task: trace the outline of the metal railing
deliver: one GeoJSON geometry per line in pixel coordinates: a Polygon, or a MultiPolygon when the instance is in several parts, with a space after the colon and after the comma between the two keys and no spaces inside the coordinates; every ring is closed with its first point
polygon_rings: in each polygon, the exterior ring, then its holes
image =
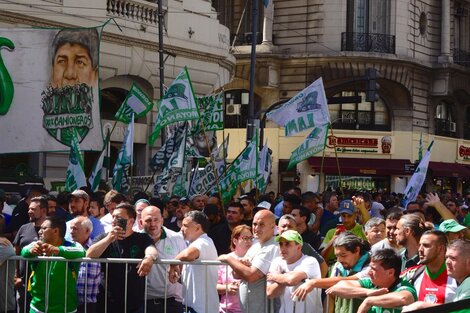
{"type": "Polygon", "coordinates": [[[395,52],[395,36],[386,34],[369,33],[351,32],[343,32],[341,40],[341,51],[353,51],[374,52],[394,54],[395,52]]]}
{"type": "MultiPolygon", "coordinates": [[[[6,262],[6,274],[11,266],[15,267],[17,262],[22,261],[26,262],[25,271],[26,271],[24,276],[27,280],[31,274],[30,267],[30,262],[66,262],[66,273],[69,269],[68,263],[101,263],[101,270],[103,274],[101,283],[104,290],[104,312],[108,312],[109,308],[107,295],[109,288],[108,284],[109,270],[109,265],[114,263],[125,264],[124,270],[126,274],[129,264],[136,264],[142,261],[139,259],[116,258],[96,259],[87,258],[71,259],[65,259],[61,257],[50,257],[24,258],[20,256],[12,256],[6,262]]],[[[205,272],[207,281],[207,266],[229,266],[219,261],[209,261],[209,260],[189,262],[185,262],[177,260],[162,259],[154,262],[158,266],[166,266],[165,272],[168,272],[169,265],[177,264],[181,265],[188,264],[206,267],[205,272]]],[[[122,283],[126,297],[124,304],[123,312],[126,313],[127,309],[128,282],[127,281],[128,275],[125,274],[125,279],[122,283]]],[[[148,288],[147,276],[145,277],[144,312],[147,312],[148,288]]],[[[45,306],[47,309],[48,303],[48,289],[53,290],[54,286],[48,281],[43,283],[50,288],[45,289],[45,306]]],[[[205,302],[206,313],[214,312],[218,312],[220,308],[208,308],[207,297],[200,300],[205,302]]],[[[24,302],[16,304],[22,307],[23,312],[28,312],[28,306],[27,297],[24,297],[24,302]]],[[[64,295],[65,295],[64,304],[64,313],[67,313],[67,282],[65,282],[66,289],[64,295]]],[[[85,300],[87,299],[88,289],[87,274],[85,271],[85,291],[84,289],[85,300]]],[[[164,299],[168,298],[168,279],[165,279],[164,299]]],[[[11,296],[11,292],[16,292],[8,288],[5,288],[4,300],[11,296]]],[[[0,312],[8,312],[8,301],[5,301],[5,306],[0,308],[0,312]]],[[[28,281],[24,281],[24,294],[27,295],[28,281]]],[[[5,286],[8,286],[9,275],[5,275],[5,286]]],[[[86,303],[83,307],[85,313],[88,309],[86,303]]],[[[270,300],[267,305],[272,308],[273,304],[270,300]]],[[[165,300],[164,307],[165,313],[167,304],[165,300]]],[[[226,299],[228,296],[228,285],[226,291],[226,299]]],[[[203,289],[203,282],[198,282],[203,289]]],[[[183,300],[186,295],[182,294],[183,300]]],[[[88,270],[88,265],[84,269],[88,270]]],[[[63,276],[67,279],[67,275],[63,276]]]]}

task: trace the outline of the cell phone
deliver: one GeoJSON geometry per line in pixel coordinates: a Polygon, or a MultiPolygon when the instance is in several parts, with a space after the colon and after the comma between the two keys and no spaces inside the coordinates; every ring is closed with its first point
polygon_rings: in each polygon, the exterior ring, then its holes
{"type": "Polygon", "coordinates": [[[117,218],[116,221],[117,226],[121,227],[124,231],[126,231],[127,225],[127,219],[121,218],[117,218]]]}
{"type": "Polygon", "coordinates": [[[346,231],[345,227],[342,223],[338,223],[340,224],[337,224],[336,229],[340,231],[338,232],[342,232],[346,231]]]}

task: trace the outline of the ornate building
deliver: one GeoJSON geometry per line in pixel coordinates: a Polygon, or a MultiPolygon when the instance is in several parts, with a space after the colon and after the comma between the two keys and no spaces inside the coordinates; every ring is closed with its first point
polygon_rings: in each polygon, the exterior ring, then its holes
{"type": "MultiPolygon", "coordinates": [[[[159,81],[159,66],[164,65],[165,74],[164,82],[169,85],[184,66],[188,66],[195,91],[200,95],[208,94],[229,82],[235,65],[235,59],[229,51],[229,29],[219,22],[209,0],[163,0],[163,21],[164,63],[159,65],[158,24],[158,6],[156,1],[131,0],[95,0],[91,1],[49,0],[18,1],[5,1],[0,9],[0,28],[63,27],[92,27],[101,25],[111,19],[103,29],[101,39],[99,81],[101,92],[101,113],[103,132],[113,127],[115,113],[126,96],[132,84],[136,82],[154,101],[160,97],[159,81]]],[[[25,153],[0,156],[0,176],[2,181],[11,183],[31,181],[33,177],[43,177],[47,188],[58,189],[63,186],[69,153],[25,153]]],[[[134,151],[136,160],[132,175],[139,177],[152,175],[148,165],[151,157],[156,151],[156,147],[147,145],[149,132],[153,129],[153,124],[156,116],[155,111],[138,120],[135,126],[134,151]]],[[[125,125],[118,123],[109,143],[108,153],[112,167],[122,142],[125,125]]],[[[99,152],[85,152],[85,171],[89,173],[99,152]]],[[[144,180],[135,179],[134,184],[135,188],[145,184],[144,180]]],[[[161,145],[157,140],[155,146],[161,145]]]]}
{"type": "MultiPolygon", "coordinates": [[[[277,191],[293,186],[300,175],[300,187],[315,191],[338,187],[340,175],[343,186],[359,189],[382,189],[399,192],[403,191],[418,159],[419,142],[422,136],[425,150],[431,139],[435,140],[431,158],[428,189],[450,189],[461,192],[468,189],[470,145],[470,49],[469,15],[470,1],[449,0],[270,0],[266,9],[260,0],[260,12],[256,68],[255,111],[267,109],[271,104],[288,99],[321,76],[325,82],[334,134],[329,138],[323,164],[319,155],[297,165],[297,171],[287,171],[286,166],[292,150],[301,142],[306,135],[285,138],[281,129],[268,122],[265,131],[274,159],[271,189],[277,191]],[[378,69],[380,89],[377,101],[370,102],[365,100],[366,82],[365,78],[368,68],[378,69]],[[334,150],[334,142],[339,159],[341,174],[337,169],[334,150]]],[[[254,37],[251,31],[251,1],[239,0],[215,0],[211,3],[219,13],[220,21],[229,28],[233,54],[237,59],[234,79],[224,86],[226,93],[226,117],[232,128],[231,143],[235,145],[245,140],[246,107],[249,82],[250,44],[254,37]]]]}

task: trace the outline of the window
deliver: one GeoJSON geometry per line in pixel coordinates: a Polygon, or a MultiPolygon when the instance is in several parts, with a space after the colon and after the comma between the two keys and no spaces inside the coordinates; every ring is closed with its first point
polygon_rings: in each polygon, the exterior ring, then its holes
{"type": "MultiPolygon", "coordinates": [[[[230,90],[225,92],[225,101],[224,124],[225,128],[246,128],[248,117],[249,91],[242,89],[236,90],[230,90]]],[[[260,105],[260,99],[255,94],[254,104],[255,108],[254,109],[255,114],[259,111],[260,105]]]]}
{"type": "Polygon", "coordinates": [[[470,67],[470,38],[469,34],[470,24],[469,11],[469,7],[462,2],[456,2],[455,4],[454,19],[455,23],[454,32],[454,49],[453,58],[455,63],[465,66],[470,67]]]}
{"type": "Polygon", "coordinates": [[[390,120],[387,107],[380,97],[378,101],[372,102],[367,102],[365,99],[365,92],[361,91],[344,91],[329,99],[330,103],[335,102],[335,104],[330,104],[329,107],[330,117],[334,128],[341,129],[373,130],[382,131],[390,131],[390,120]]]}
{"type": "Polygon", "coordinates": [[[453,117],[451,105],[448,103],[443,101],[437,105],[436,109],[435,120],[435,134],[437,135],[449,137],[456,137],[456,124],[453,117]]]}
{"type": "Polygon", "coordinates": [[[468,107],[465,112],[465,116],[464,133],[464,139],[470,139],[470,107],[468,107]]]}
{"type": "Polygon", "coordinates": [[[347,5],[347,27],[346,32],[342,34],[342,51],[365,51],[387,53],[395,53],[395,36],[391,35],[391,0],[348,0],[347,5]]]}
{"type": "MultiPolygon", "coordinates": [[[[235,45],[250,45],[253,37],[251,29],[252,19],[252,1],[242,0],[212,0],[212,5],[217,12],[217,17],[221,24],[226,26],[230,31],[230,44],[235,40],[235,45]]],[[[258,27],[257,42],[259,45],[262,41],[263,17],[264,8],[263,1],[258,1],[258,27]]]]}

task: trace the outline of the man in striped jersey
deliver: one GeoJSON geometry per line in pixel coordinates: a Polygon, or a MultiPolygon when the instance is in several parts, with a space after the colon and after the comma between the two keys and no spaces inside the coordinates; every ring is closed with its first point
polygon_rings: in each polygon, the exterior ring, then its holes
{"type": "Polygon", "coordinates": [[[429,307],[438,304],[448,303],[453,301],[457,287],[456,280],[448,275],[445,262],[446,247],[447,241],[445,234],[441,231],[431,230],[424,233],[421,238],[419,244],[418,252],[420,260],[418,266],[410,268],[402,273],[402,277],[413,284],[418,294],[418,302],[411,304],[414,309],[429,307]]]}

